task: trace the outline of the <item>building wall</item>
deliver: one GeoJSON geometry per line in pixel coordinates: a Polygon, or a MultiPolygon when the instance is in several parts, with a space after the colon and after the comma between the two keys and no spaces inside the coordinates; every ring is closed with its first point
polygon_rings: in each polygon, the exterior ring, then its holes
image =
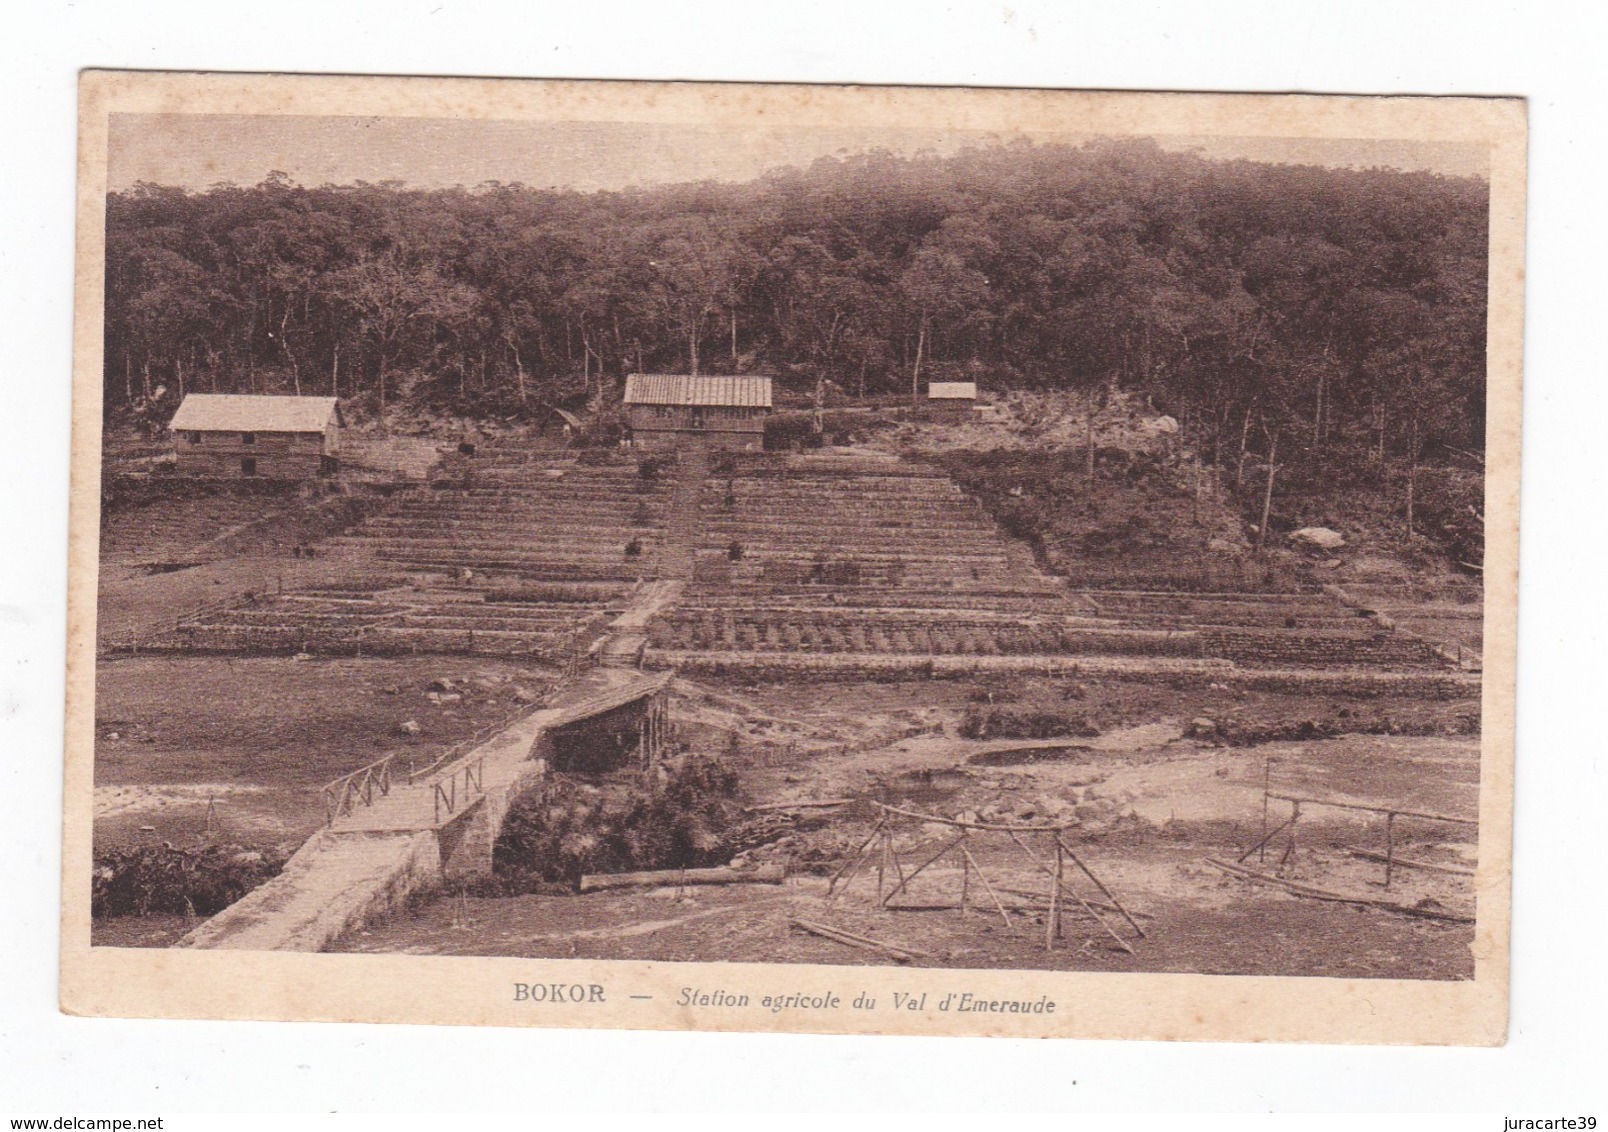
{"type": "Polygon", "coordinates": [[[255,460],[255,477],[273,479],[311,479],[321,475],[322,457],[328,454],[329,439],[324,433],[255,433],[255,442],[246,443],[241,432],[181,432],[175,435],[176,469],[182,474],[223,478],[243,478],[242,459],[255,460]]]}
{"type": "Polygon", "coordinates": [[[631,405],[627,409],[634,442],[638,447],[670,447],[679,443],[698,442],[716,446],[740,448],[751,444],[757,446],[763,443],[764,423],[769,410],[755,407],[631,405]]]}

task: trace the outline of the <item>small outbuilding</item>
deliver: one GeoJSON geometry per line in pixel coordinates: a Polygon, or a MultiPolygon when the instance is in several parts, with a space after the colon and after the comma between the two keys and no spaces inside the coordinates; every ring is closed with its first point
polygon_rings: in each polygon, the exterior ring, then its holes
{"type": "Polygon", "coordinates": [[[978,404],[978,390],[975,382],[949,381],[951,382],[930,382],[928,386],[927,401],[928,406],[957,416],[967,414],[978,404]]]}
{"type": "Polygon", "coordinates": [[[729,448],[762,447],[765,421],[772,409],[772,378],[761,376],[723,376],[632,374],[627,377],[623,402],[635,447],[671,447],[688,442],[729,448]]]}
{"type": "Polygon", "coordinates": [[[177,470],[183,474],[227,478],[307,479],[338,473],[341,433],[344,423],[336,398],[265,395],[188,394],[169,424],[174,434],[177,470]]]}
{"type": "Polygon", "coordinates": [[[544,438],[569,442],[586,428],[586,419],[581,415],[561,407],[551,407],[539,417],[538,432],[544,438]]]}

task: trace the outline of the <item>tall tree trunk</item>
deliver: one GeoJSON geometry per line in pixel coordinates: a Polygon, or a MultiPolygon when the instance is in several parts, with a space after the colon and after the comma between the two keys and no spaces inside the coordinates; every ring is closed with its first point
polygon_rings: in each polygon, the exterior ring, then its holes
{"type": "Polygon", "coordinates": [[[526,402],[526,385],[525,374],[520,353],[515,343],[510,339],[509,343],[516,365],[516,384],[518,396],[522,407],[526,402]]]}
{"type": "Polygon", "coordinates": [[[919,406],[919,383],[922,363],[927,333],[927,323],[924,316],[919,325],[918,337],[914,362],[912,370],[912,406],[919,406]]]}
{"type": "Polygon", "coordinates": [[[730,328],[730,352],[731,360],[735,363],[738,356],[738,349],[737,345],[738,337],[738,320],[735,308],[731,309],[730,328]]]}
{"type": "Polygon", "coordinates": [[[1097,456],[1095,441],[1095,389],[1092,383],[1086,392],[1085,401],[1086,418],[1085,429],[1086,479],[1092,484],[1096,475],[1097,456]]]}
{"type": "Polygon", "coordinates": [[[1248,448],[1248,438],[1252,413],[1251,407],[1247,407],[1243,420],[1235,476],[1235,485],[1237,489],[1243,486],[1244,471],[1248,448]]]}
{"type": "Polygon", "coordinates": [[[296,396],[301,396],[302,392],[299,377],[299,365],[289,344],[287,334],[288,320],[291,312],[287,304],[281,323],[281,328],[278,338],[281,349],[292,369],[293,379],[293,388],[296,396]]]}
{"type": "Polygon", "coordinates": [[[1417,414],[1414,413],[1411,420],[1408,458],[1409,464],[1406,497],[1406,526],[1408,537],[1414,536],[1415,531],[1415,511],[1416,477],[1418,458],[1418,438],[1419,424],[1417,414]]]}
{"type": "Polygon", "coordinates": [[[1264,496],[1258,528],[1256,548],[1259,553],[1263,551],[1266,544],[1277,465],[1276,459],[1280,433],[1276,430],[1271,439],[1264,496]]]}
{"type": "Polygon", "coordinates": [[[340,348],[340,343],[338,339],[334,343],[332,354],[331,379],[331,395],[338,398],[339,394],[338,383],[340,348]]]}
{"type": "Polygon", "coordinates": [[[1319,370],[1316,386],[1316,394],[1313,424],[1313,444],[1314,448],[1320,444],[1322,437],[1322,424],[1324,412],[1325,380],[1325,371],[1319,370]]]}

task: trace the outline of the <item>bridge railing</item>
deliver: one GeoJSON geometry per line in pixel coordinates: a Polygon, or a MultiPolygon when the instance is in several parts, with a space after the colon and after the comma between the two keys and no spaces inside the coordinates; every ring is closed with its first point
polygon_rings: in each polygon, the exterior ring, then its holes
{"type": "Polygon", "coordinates": [[[389,796],[393,778],[392,766],[401,753],[395,752],[323,787],[322,792],[326,808],[326,824],[331,825],[337,818],[350,814],[359,806],[371,806],[376,796],[389,796]]]}
{"type": "Polygon", "coordinates": [[[433,783],[433,802],[435,823],[439,825],[444,817],[453,815],[461,805],[467,805],[471,798],[484,793],[483,780],[484,756],[478,759],[472,760],[455,769],[451,774],[433,783]]]}

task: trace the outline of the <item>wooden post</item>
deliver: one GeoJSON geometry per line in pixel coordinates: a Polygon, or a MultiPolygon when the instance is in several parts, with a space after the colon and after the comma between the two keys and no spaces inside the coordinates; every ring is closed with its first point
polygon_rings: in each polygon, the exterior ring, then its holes
{"type": "Polygon", "coordinates": [[[970,853],[968,848],[963,843],[962,851],[966,858],[978,873],[980,881],[999,912],[1006,927],[1010,928],[1011,924],[1008,913],[982,870],[970,853]]]}
{"type": "Polygon", "coordinates": [[[1289,832],[1287,845],[1285,851],[1280,860],[1278,868],[1282,870],[1292,859],[1296,849],[1296,827],[1300,814],[1300,803],[1295,801],[1292,805],[1292,815],[1289,825],[1289,832]]]}
{"type": "Polygon", "coordinates": [[[886,814],[856,851],[834,876],[829,883],[828,896],[830,900],[839,881],[843,880],[845,887],[852,878],[852,872],[863,860],[867,850],[880,835],[886,820],[886,814]]]}
{"type": "Polygon", "coordinates": [[[1060,904],[1064,858],[1059,837],[1055,837],[1055,859],[1053,875],[1051,879],[1051,891],[1046,926],[1046,951],[1053,951],[1055,939],[1061,934],[1061,909],[1060,904]]]}
{"type": "Polygon", "coordinates": [[[962,863],[963,874],[960,901],[960,910],[963,918],[968,911],[969,877],[970,868],[969,861],[969,854],[964,853],[965,842],[966,838],[963,836],[960,843],[963,850],[962,863]]]}
{"type": "Polygon", "coordinates": [[[880,905],[883,896],[885,873],[889,855],[891,838],[884,828],[879,846],[879,853],[877,869],[877,899],[880,905]]]}

